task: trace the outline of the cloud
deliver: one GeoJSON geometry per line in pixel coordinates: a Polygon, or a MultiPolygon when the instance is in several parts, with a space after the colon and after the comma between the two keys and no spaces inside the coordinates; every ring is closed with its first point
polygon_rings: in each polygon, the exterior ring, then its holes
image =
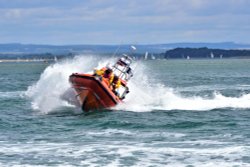
{"type": "Polygon", "coordinates": [[[37,38],[42,40],[46,43],[52,41],[56,43],[56,37],[51,40],[49,35],[56,33],[66,37],[57,40],[57,42],[62,42],[71,43],[76,41],[86,43],[116,43],[136,40],[142,43],[152,42],[156,43],[164,41],[187,41],[191,40],[210,41],[223,41],[227,40],[234,41],[250,41],[245,37],[250,26],[249,20],[250,12],[248,8],[250,5],[250,1],[246,0],[177,0],[156,0],[152,1],[148,0],[122,0],[118,1],[114,0],[73,0],[69,1],[63,0],[11,0],[0,0],[0,25],[5,28],[0,30],[0,34],[5,36],[5,41],[8,41],[8,34],[10,40],[16,39],[10,34],[15,34],[18,40],[26,41],[37,38]],[[227,34],[235,33],[235,35],[227,35],[227,34]]]}

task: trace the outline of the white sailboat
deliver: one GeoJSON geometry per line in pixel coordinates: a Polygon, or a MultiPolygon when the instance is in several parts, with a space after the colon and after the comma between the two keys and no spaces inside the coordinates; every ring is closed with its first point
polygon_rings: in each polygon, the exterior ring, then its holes
{"type": "Polygon", "coordinates": [[[214,55],[211,51],[210,56],[212,60],[214,57],[214,55]]]}
{"type": "Polygon", "coordinates": [[[54,62],[57,62],[58,60],[56,56],[54,58],[54,62]]]}
{"type": "Polygon", "coordinates": [[[148,58],[148,52],[146,52],[144,58],[144,60],[147,60],[148,58]]]}
{"type": "Polygon", "coordinates": [[[151,59],[154,60],[155,60],[155,57],[152,53],[151,55],[151,59]]]}

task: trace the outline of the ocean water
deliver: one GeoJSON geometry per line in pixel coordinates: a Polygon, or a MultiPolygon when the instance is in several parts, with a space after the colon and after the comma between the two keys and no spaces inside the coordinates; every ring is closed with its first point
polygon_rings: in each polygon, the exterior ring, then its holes
{"type": "Polygon", "coordinates": [[[93,68],[102,66],[115,59],[106,60],[102,58],[90,55],[85,55],[51,64],[41,62],[17,63],[0,63],[0,166],[118,166],[181,166],[185,167],[200,166],[250,166],[250,59],[180,60],[169,60],[139,61],[134,64],[135,73],[133,78],[129,84],[130,92],[123,103],[110,109],[85,113],[75,106],[69,89],[68,76],[74,72],[91,72],[93,68]]]}

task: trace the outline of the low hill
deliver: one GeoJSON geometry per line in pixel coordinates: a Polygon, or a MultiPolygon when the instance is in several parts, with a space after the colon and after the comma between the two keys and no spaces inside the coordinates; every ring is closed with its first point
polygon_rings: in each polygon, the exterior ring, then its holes
{"type": "Polygon", "coordinates": [[[164,57],[165,58],[169,59],[170,58],[188,58],[186,57],[193,58],[235,58],[250,58],[250,50],[242,50],[238,49],[232,50],[233,49],[228,50],[222,49],[210,49],[206,47],[202,48],[178,48],[166,51],[164,57]]]}

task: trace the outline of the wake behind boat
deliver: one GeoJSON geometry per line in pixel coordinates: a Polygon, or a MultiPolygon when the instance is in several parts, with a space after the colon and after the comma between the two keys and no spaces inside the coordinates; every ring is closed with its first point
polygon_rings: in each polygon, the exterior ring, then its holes
{"type": "Polygon", "coordinates": [[[114,106],[121,102],[126,96],[129,91],[129,87],[128,89],[127,83],[133,75],[132,70],[130,66],[132,62],[132,60],[128,55],[124,54],[120,59],[119,58],[113,66],[108,65],[98,70],[94,70],[94,74],[84,74],[74,73],[68,78],[75,92],[77,100],[78,100],[81,106],[82,110],[86,111],[104,108],[109,108],[114,106]]]}

